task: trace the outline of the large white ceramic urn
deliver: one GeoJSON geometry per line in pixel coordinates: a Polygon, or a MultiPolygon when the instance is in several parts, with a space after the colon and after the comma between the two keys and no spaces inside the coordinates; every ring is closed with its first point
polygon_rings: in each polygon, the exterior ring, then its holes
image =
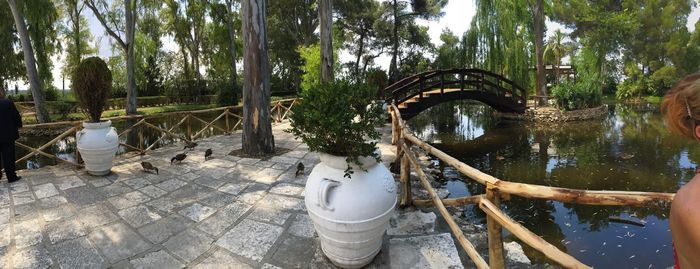
{"type": "Polygon", "coordinates": [[[102,121],[97,123],[87,122],[82,123],[83,129],[76,134],[77,148],[83,159],[87,172],[92,175],[100,176],[109,174],[112,167],[112,163],[117,151],[119,144],[118,135],[114,127],[111,127],[111,121],[102,121]]]}
{"type": "Polygon", "coordinates": [[[316,165],[310,174],[306,186],[305,204],[320,239],[323,252],[335,265],[345,268],[359,268],[370,263],[381,249],[384,234],[387,228],[397,202],[396,186],[392,175],[387,168],[371,157],[360,158],[362,168],[352,163],[353,173],[350,178],[344,177],[348,164],[345,157],[320,153],[320,163],[316,165]]]}

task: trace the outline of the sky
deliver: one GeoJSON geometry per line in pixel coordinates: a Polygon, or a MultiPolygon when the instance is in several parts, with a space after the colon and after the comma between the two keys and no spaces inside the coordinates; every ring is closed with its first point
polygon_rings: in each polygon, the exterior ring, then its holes
{"type": "MultiPolygon", "coordinates": [[[[419,24],[425,25],[429,27],[429,34],[433,43],[437,45],[441,44],[440,35],[445,28],[450,29],[455,35],[460,36],[467,31],[471,22],[472,18],[475,14],[475,4],[473,0],[450,0],[444,10],[445,15],[436,21],[431,21],[419,20],[419,24]]],[[[90,30],[95,38],[95,42],[100,43],[99,54],[100,57],[108,57],[112,55],[112,49],[110,43],[112,41],[111,37],[106,34],[102,26],[89,9],[85,9],[85,13],[88,20],[90,30]]],[[[59,55],[54,57],[54,85],[61,90],[62,82],[60,71],[63,64],[64,55],[59,55]]],[[[691,13],[688,20],[687,26],[690,31],[694,31],[694,25],[700,17],[700,7],[695,7],[691,13]]],[[[569,32],[561,25],[547,20],[547,36],[551,35],[555,30],[560,29],[564,32],[569,32]]],[[[163,37],[164,49],[169,50],[176,50],[177,46],[171,37],[163,37]]],[[[388,56],[384,56],[376,59],[376,63],[381,67],[388,70],[390,60],[388,56]]],[[[346,52],[341,52],[340,59],[343,61],[352,57],[346,52]]],[[[26,82],[19,82],[19,89],[27,89],[26,82]]]]}

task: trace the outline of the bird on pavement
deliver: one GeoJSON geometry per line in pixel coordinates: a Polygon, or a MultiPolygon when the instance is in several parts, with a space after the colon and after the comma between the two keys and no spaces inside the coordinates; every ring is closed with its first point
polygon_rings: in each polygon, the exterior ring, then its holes
{"type": "Polygon", "coordinates": [[[158,168],[154,166],[149,162],[143,161],[145,162],[141,162],[141,165],[144,170],[144,171],[148,172],[151,171],[155,171],[157,175],[159,172],[158,168]]]}
{"type": "Polygon", "coordinates": [[[183,147],[183,151],[184,149],[188,149],[193,150],[198,144],[194,142],[186,142],[186,144],[184,148],[183,147]]]}
{"type": "Polygon", "coordinates": [[[185,153],[182,153],[178,154],[170,160],[172,165],[175,161],[178,161],[180,164],[187,156],[187,154],[185,153]]]}
{"type": "Polygon", "coordinates": [[[304,165],[302,162],[299,162],[297,166],[297,170],[295,174],[295,177],[298,177],[299,175],[303,175],[304,173],[305,166],[304,165]]]}
{"type": "Polygon", "coordinates": [[[210,148],[211,149],[207,149],[205,152],[205,157],[204,155],[205,161],[213,154],[213,152],[211,148],[210,148]]]}

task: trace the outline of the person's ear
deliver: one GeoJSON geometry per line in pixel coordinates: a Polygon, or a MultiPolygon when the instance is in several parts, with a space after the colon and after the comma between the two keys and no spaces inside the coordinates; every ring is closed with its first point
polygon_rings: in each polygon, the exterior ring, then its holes
{"type": "Polygon", "coordinates": [[[700,125],[696,126],[695,131],[694,129],[695,136],[697,140],[700,140],[700,125]]]}

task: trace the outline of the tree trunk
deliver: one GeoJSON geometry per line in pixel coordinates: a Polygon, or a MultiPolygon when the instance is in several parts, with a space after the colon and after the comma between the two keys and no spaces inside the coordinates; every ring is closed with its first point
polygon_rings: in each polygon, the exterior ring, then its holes
{"type": "Polygon", "coordinates": [[[236,38],[235,37],[235,28],[233,22],[232,7],[232,0],[227,0],[226,2],[227,12],[226,16],[229,39],[229,48],[231,56],[231,80],[232,86],[231,90],[235,94],[237,91],[237,69],[236,64],[237,56],[235,42],[236,38]]]}
{"type": "Polygon", "coordinates": [[[356,60],[354,68],[354,74],[359,80],[359,67],[361,59],[362,53],[363,55],[364,47],[365,32],[364,29],[360,35],[359,41],[359,47],[357,53],[356,60]]]}
{"type": "Polygon", "coordinates": [[[392,56],[390,66],[390,78],[389,85],[399,80],[398,63],[397,64],[399,42],[398,38],[399,18],[398,9],[398,5],[397,0],[393,0],[393,14],[394,20],[392,38],[393,45],[392,46],[392,56]]]}
{"type": "Polygon", "coordinates": [[[559,85],[560,79],[560,75],[561,57],[559,56],[557,56],[557,61],[556,59],[557,66],[555,68],[555,84],[559,85]]]}
{"type": "Polygon", "coordinates": [[[36,60],[25,22],[21,10],[17,5],[16,0],[7,0],[14,18],[17,31],[21,42],[27,74],[33,98],[37,119],[39,123],[46,123],[50,122],[50,118],[45,106],[44,105],[44,94],[36,66],[36,60]]]}
{"type": "Polygon", "coordinates": [[[126,111],[127,115],[132,115],[137,113],[137,93],[135,71],[134,41],[136,13],[135,15],[136,4],[134,0],[126,0],[125,2],[126,36],[126,46],[125,51],[127,55],[127,102],[126,111]]]}
{"type": "MultiPolygon", "coordinates": [[[[181,53],[183,58],[183,69],[184,75],[187,80],[191,79],[187,51],[185,47],[184,46],[180,46],[181,53]]],[[[181,43],[179,44],[183,44],[185,43],[181,43]]]]}
{"type": "Polygon", "coordinates": [[[259,156],[274,153],[275,149],[274,139],[271,128],[270,105],[270,76],[265,16],[266,12],[266,0],[242,0],[242,31],[244,46],[244,75],[245,79],[243,93],[243,129],[242,148],[244,153],[251,156],[259,156]]]}
{"type": "Polygon", "coordinates": [[[7,95],[7,88],[4,80],[1,76],[0,79],[0,99],[5,98],[7,95]]]}
{"type": "MultiPolygon", "coordinates": [[[[536,64],[536,91],[537,95],[542,96],[547,96],[547,91],[545,83],[545,71],[543,61],[543,53],[544,39],[543,37],[545,29],[544,28],[544,7],[543,0],[536,0],[534,19],[535,42],[536,64]]],[[[546,98],[538,98],[539,102],[539,105],[543,106],[548,103],[546,98]]]]}
{"type": "Polygon", "coordinates": [[[334,79],[333,70],[333,57],[332,34],[332,0],[320,0],[319,3],[320,36],[321,62],[321,76],[320,80],[321,84],[331,83],[334,79]]]}

